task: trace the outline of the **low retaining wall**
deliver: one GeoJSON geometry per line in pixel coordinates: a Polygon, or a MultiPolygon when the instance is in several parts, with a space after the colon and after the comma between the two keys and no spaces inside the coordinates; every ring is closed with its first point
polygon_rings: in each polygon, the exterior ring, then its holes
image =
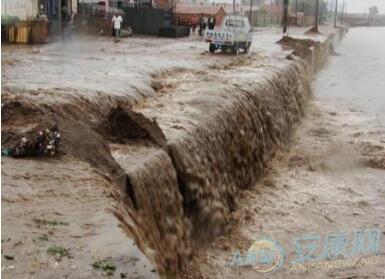
{"type": "Polygon", "coordinates": [[[309,38],[299,38],[287,36],[284,37],[278,42],[284,46],[294,49],[294,54],[302,58],[306,61],[310,68],[313,74],[323,67],[324,67],[328,60],[329,55],[334,51],[334,47],[341,41],[343,37],[348,31],[348,28],[340,27],[337,32],[332,34],[322,41],[318,40],[313,40],[309,38]]]}

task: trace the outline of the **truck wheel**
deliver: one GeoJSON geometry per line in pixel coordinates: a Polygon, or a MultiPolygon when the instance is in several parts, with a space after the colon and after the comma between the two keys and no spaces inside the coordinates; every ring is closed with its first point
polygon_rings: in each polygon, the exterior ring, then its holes
{"type": "Polygon", "coordinates": [[[216,46],[214,44],[210,44],[209,47],[209,51],[210,53],[214,53],[216,49],[216,46]]]}

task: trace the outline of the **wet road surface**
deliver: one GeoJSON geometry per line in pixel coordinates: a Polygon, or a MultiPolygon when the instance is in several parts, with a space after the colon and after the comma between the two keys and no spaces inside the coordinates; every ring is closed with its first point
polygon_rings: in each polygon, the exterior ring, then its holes
{"type": "Polygon", "coordinates": [[[348,105],[351,109],[361,110],[370,115],[376,117],[381,124],[385,126],[385,93],[384,95],[385,83],[384,73],[385,65],[385,27],[364,27],[351,29],[336,50],[339,55],[334,57],[329,64],[317,78],[315,86],[316,90],[315,95],[322,100],[348,105]]]}

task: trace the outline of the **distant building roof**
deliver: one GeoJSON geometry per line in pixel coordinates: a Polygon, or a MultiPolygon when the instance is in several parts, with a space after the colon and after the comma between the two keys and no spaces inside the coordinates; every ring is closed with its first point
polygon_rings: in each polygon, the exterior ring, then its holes
{"type": "Polygon", "coordinates": [[[181,14],[206,14],[215,15],[224,7],[219,6],[207,5],[192,5],[180,4],[176,4],[176,13],[181,14]]]}
{"type": "MultiPolygon", "coordinates": [[[[227,3],[216,3],[216,6],[221,7],[225,10],[226,14],[232,14],[233,12],[233,4],[227,3]]],[[[235,7],[236,14],[237,13],[241,13],[248,12],[250,9],[250,5],[244,5],[237,3],[235,7]]],[[[261,8],[253,4],[252,9],[253,11],[257,11],[261,8]]]]}
{"type": "Polygon", "coordinates": [[[271,5],[264,5],[263,8],[267,13],[272,14],[278,14],[282,13],[283,9],[282,5],[278,5],[272,4],[273,5],[269,4],[271,5]]]}

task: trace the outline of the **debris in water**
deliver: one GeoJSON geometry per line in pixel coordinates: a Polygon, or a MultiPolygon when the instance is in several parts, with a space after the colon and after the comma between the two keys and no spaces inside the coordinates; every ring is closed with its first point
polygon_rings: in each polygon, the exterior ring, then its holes
{"type": "Polygon", "coordinates": [[[4,156],[11,156],[12,154],[12,150],[9,148],[4,148],[3,150],[2,148],[1,155],[4,156]]]}
{"type": "Polygon", "coordinates": [[[14,260],[14,256],[8,255],[4,255],[4,258],[7,260],[14,260]]]}
{"type": "Polygon", "coordinates": [[[59,147],[60,139],[60,134],[57,130],[48,128],[43,131],[39,131],[36,135],[25,136],[21,137],[19,141],[14,148],[6,148],[2,150],[2,154],[7,156],[11,155],[15,157],[34,156],[54,156],[57,152],[59,147]]]}

